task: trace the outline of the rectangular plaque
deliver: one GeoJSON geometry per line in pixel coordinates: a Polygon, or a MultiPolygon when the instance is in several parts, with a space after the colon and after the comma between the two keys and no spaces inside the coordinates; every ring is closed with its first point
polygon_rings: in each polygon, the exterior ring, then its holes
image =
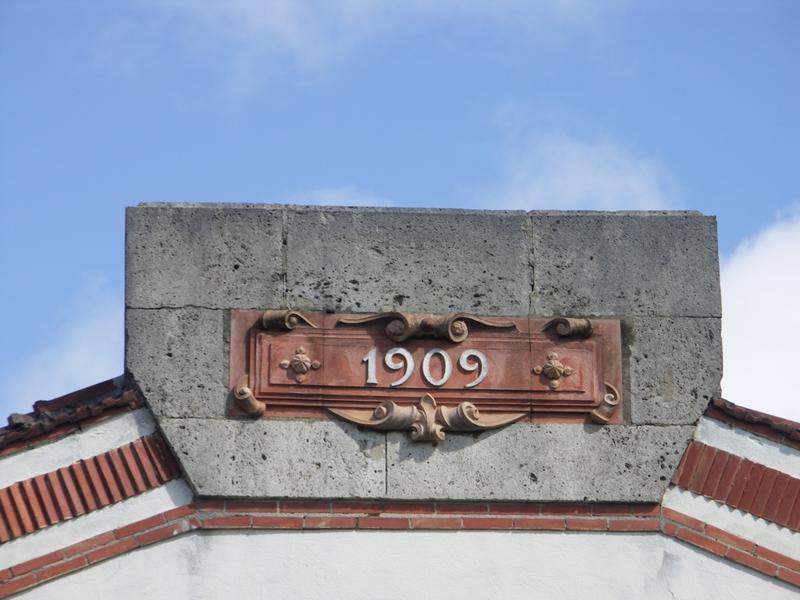
{"type": "Polygon", "coordinates": [[[231,315],[230,364],[231,398],[228,407],[228,416],[241,416],[255,412],[236,400],[237,385],[247,390],[260,415],[274,416],[327,417],[333,411],[371,410],[387,400],[402,406],[416,405],[424,395],[431,394],[436,405],[452,407],[469,402],[485,414],[517,414],[534,421],[622,422],[619,321],[613,320],[506,318],[465,315],[418,315],[399,313],[372,315],[334,314],[309,312],[233,310],[231,315]]]}

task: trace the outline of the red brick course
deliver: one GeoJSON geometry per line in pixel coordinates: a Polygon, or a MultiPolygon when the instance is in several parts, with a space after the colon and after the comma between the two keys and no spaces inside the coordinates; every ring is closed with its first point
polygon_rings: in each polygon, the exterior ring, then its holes
{"type": "Polygon", "coordinates": [[[113,530],[0,572],[0,598],[42,582],[147,545],[160,542],[196,529],[266,529],[315,530],[329,529],[402,530],[427,530],[580,531],[661,533],[791,584],[800,587],[800,562],[670,509],[659,510],[652,505],[585,505],[579,512],[574,505],[564,505],[565,512],[557,515],[553,504],[543,511],[541,505],[532,503],[502,503],[459,503],[457,513],[455,503],[409,503],[404,513],[400,504],[391,502],[347,501],[331,501],[329,513],[319,512],[319,501],[247,501],[201,500],[113,530]],[[304,503],[311,510],[304,512],[299,510],[304,503]]]}
{"type": "Polygon", "coordinates": [[[514,520],[514,529],[545,530],[566,530],[566,524],[565,519],[551,518],[518,518],[514,520]]]}
{"type": "Polygon", "coordinates": [[[513,529],[513,518],[491,517],[464,517],[462,520],[462,525],[464,529],[513,529]]]}
{"type": "Polygon", "coordinates": [[[411,519],[411,529],[458,529],[462,528],[462,522],[461,518],[455,517],[415,517],[411,519]]]}
{"type": "Polygon", "coordinates": [[[252,519],[252,527],[257,528],[280,529],[302,529],[304,525],[304,521],[303,517],[271,516],[254,516],[252,519]]]}
{"type": "Polygon", "coordinates": [[[359,529],[387,529],[391,530],[408,529],[410,526],[408,518],[393,517],[359,517],[357,525],[359,529]]]}
{"type": "Polygon", "coordinates": [[[784,568],[779,568],[777,572],[777,577],[782,580],[799,588],[800,588],[800,572],[799,572],[784,568]]]}
{"type": "Polygon", "coordinates": [[[660,527],[659,519],[651,518],[647,519],[632,520],[612,519],[609,520],[609,531],[659,531],[660,527]]]}
{"type": "Polygon", "coordinates": [[[304,528],[309,529],[352,529],[356,528],[357,522],[357,517],[341,516],[306,516],[304,522],[304,528]]]}
{"type": "Polygon", "coordinates": [[[600,530],[603,531],[608,530],[609,524],[608,519],[594,519],[590,518],[586,519],[574,518],[569,518],[565,520],[566,528],[570,530],[592,530],[596,531],[600,530]]]}

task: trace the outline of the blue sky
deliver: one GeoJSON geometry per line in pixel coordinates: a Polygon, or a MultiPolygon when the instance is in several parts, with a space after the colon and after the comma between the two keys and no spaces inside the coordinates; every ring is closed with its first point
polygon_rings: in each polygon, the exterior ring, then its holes
{"type": "Polygon", "coordinates": [[[791,1],[685,2],[590,2],[581,0],[469,2],[465,0],[374,2],[367,0],[206,2],[202,0],[81,1],[5,0],[0,5],[0,267],[0,413],[28,410],[32,400],[49,397],[121,373],[124,207],[143,201],[292,202],[486,208],[693,209],[718,216],[726,313],[726,396],[740,403],[800,419],[799,401],[787,397],[779,378],[749,373],[755,362],[800,360],[786,333],[766,338],[754,315],[800,330],[792,301],[796,297],[800,231],[800,4],[791,1]]]}

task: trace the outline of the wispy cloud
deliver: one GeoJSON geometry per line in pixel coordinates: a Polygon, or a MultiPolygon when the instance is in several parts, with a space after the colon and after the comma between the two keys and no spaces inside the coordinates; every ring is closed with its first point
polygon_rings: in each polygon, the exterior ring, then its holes
{"type": "Polygon", "coordinates": [[[642,156],[612,141],[580,139],[560,134],[547,136],[518,146],[509,156],[502,183],[490,193],[494,206],[512,209],[554,209],[637,210],[675,208],[679,203],[679,193],[672,177],[656,160],[642,156]]]}
{"type": "Polygon", "coordinates": [[[14,412],[29,412],[34,401],[41,399],[50,399],[121,374],[123,370],[123,326],[124,304],[122,299],[109,292],[102,282],[93,282],[82,287],[74,301],[70,316],[53,328],[53,334],[40,349],[27,356],[23,357],[15,364],[5,366],[0,374],[0,417],[14,412]]]}
{"type": "Polygon", "coordinates": [[[800,350],[795,337],[800,328],[800,312],[797,307],[800,296],[800,280],[797,276],[800,259],[800,205],[796,205],[753,238],[743,242],[729,259],[724,260],[721,273],[723,311],[722,328],[724,355],[723,395],[733,402],[783,417],[800,421],[800,397],[791,384],[790,372],[800,361],[800,350]]]}
{"type": "Polygon", "coordinates": [[[299,0],[140,0],[139,9],[110,23],[98,38],[97,57],[107,64],[119,63],[121,70],[128,71],[138,63],[143,70],[163,60],[164,49],[173,54],[177,51],[218,68],[233,91],[245,94],[259,87],[272,70],[288,66],[312,72],[330,66],[352,55],[355,50],[376,39],[385,40],[404,30],[425,28],[442,24],[450,27],[493,28],[506,32],[502,39],[518,38],[527,43],[554,44],[578,32],[585,34],[623,11],[630,1],[620,0],[600,3],[587,0],[495,0],[491,3],[470,0],[299,0]]]}

